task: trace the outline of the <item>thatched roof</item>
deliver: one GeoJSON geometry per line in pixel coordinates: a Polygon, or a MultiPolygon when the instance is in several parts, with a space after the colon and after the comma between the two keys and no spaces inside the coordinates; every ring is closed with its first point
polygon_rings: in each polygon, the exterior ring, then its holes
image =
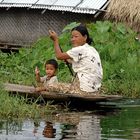
{"type": "Polygon", "coordinates": [[[108,19],[119,22],[123,22],[131,27],[138,32],[140,32],[140,0],[109,0],[110,2],[108,6],[107,11],[105,15],[105,19],[108,19]]]}

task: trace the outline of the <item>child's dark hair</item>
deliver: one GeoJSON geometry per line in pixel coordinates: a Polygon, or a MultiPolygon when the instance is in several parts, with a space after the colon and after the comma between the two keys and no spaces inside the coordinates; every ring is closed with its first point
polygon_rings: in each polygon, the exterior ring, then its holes
{"type": "Polygon", "coordinates": [[[72,31],[76,30],[82,34],[82,36],[85,36],[86,34],[87,38],[86,43],[90,44],[89,45],[93,42],[92,38],[89,37],[89,34],[87,29],[86,26],[85,26],[81,24],[80,25],[75,27],[70,31],[72,31]]]}
{"type": "Polygon", "coordinates": [[[56,70],[58,68],[58,64],[56,60],[54,59],[50,59],[46,61],[45,66],[48,64],[49,64],[53,65],[56,70]]]}

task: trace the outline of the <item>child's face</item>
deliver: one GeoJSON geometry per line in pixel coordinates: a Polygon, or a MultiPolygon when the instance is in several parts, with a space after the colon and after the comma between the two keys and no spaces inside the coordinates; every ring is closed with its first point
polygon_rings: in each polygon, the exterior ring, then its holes
{"type": "Polygon", "coordinates": [[[56,71],[55,67],[51,64],[46,64],[46,74],[49,78],[50,77],[54,76],[56,71]]]}
{"type": "Polygon", "coordinates": [[[86,42],[87,36],[85,35],[86,36],[82,36],[82,35],[79,31],[75,30],[73,30],[71,34],[71,42],[74,48],[75,47],[80,46],[85,44],[86,42]]]}

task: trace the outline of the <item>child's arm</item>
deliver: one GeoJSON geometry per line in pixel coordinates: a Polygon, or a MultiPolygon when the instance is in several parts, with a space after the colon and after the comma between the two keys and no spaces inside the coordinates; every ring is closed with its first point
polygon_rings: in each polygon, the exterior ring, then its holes
{"type": "Polygon", "coordinates": [[[36,87],[36,89],[34,89],[38,92],[44,91],[48,90],[44,87],[36,87]]]}
{"type": "Polygon", "coordinates": [[[37,66],[35,69],[35,77],[37,82],[41,82],[40,73],[39,68],[37,66]]]}

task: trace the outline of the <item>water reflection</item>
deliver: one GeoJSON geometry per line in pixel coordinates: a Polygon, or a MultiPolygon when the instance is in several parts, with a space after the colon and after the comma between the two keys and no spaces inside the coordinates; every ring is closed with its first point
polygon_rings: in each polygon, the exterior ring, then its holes
{"type": "Polygon", "coordinates": [[[86,139],[87,140],[100,140],[101,138],[101,132],[100,121],[100,117],[96,115],[89,115],[91,116],[86,115],[85,116],[81,116],[80,119],[79,123],[77,125],[77,134],[76,139],[82,140],[86,139]]]}
{"type": "Polygon", "coordinates": [[[56,131],[56,130],[57,129],[53,128],[53,124],[51,122],[47,122],[45,123],[46,127],[45,125],[43,132],[44,137],[51,138],[55,138],[56,133],[55,135],[56,131]]]}
{"type": "Polygon", "coordinates": [[[10,120],[11,121],[5,120],[7,121],[1,120],[0,123],[0,140],[55,140],[63,140],[61,139],[68,140],[114,140],[118,139],[125,140],[139,140],[140,138],[140,107],[127,107],[129,108],[124,108],[121,110],[111,110],[113,109],[99,111],[89,112],[76,112],[62,113],[53,115],[49,115],[43,120],[26,120],[22,121],[10,120]]]}
{"type": "Polygon", "coordinates": [[[53,139],[58,140],[65,139],[69,140],[67,139],[73,140],[71,139],[84,140],[92,140],[90,139],[100,140],[101,138],[101,133],[100,120],[102,117],[99,112],[72,112],[68,113],[63,113],[52,115],[48,115],[48,117],[44,120],[34,120],[14,121],[1,121],[0,123],[1,129],[0,127],[1,132],[0,136],[0,140],[5,140],[3,139],[10,140],[23,140],[21,139],[27,140],[31,140],[29,139],[36,140],[40,139],[42,140],[53,139]]]}

